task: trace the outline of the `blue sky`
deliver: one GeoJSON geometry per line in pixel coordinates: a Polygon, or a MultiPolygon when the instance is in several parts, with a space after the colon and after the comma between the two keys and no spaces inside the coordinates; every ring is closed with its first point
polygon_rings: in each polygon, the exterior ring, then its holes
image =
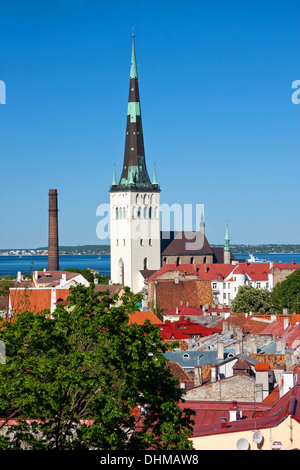
{"type": "Polygon", "coordinates": [[[48,189],[57,188],[59,195],[59,237],[61,245],[101,244],[95,233],[97,224],[96,208],[108,202],[114,162],[119,178],[123,161],[131,51],[131,33],[134,25],[147,167],[152,179],[154,161],[161,190],[161,203],[204,204],[207,238],[213,244],[223,243],[226,225],[228,221],[232,243],[300,243],[299,190],[300,106],[292,103],[292,82],[300,79],[300,2],[288,0],[197,0],[175,1],[94,0],[1,1],[1,43],[0,79],[6,83],[6,105],[0,105],[0,151],[1,163],[0,248],[47,246],[48,212],[48,189]]]}

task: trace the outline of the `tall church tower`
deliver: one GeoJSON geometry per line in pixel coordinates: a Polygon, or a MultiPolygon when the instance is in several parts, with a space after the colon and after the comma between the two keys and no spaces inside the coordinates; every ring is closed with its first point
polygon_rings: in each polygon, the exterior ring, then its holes
{"type": "Polygon", "coordinates": [[[228,228],[228,226],[227,224],[225,235],[224,253],[224,264],[230,264],[231,262],[231,255],[230,240],[228,228]]]}
{"type": "Polygon", "coordinates": [[[140,271],[147,270],[158,270],[160,266],[160,189],[156,179],[155,168],[153,182],[150,181],[146,165],[140,103],[134,37],[133,33],[129,92],[125,146],[123,167],[119,183],[117,183],[116,174],[114,168],[113,180],[110,190],[110,221],[111,253],[111,279],[113,283],[119,283],[125,286],[129,286],[134,293],[140,292],[143,287],[143,277],[140,271]]]}

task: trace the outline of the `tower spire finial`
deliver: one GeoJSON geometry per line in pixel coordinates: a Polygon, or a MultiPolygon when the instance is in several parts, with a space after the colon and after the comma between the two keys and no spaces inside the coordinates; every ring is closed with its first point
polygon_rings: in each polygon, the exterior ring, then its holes
{"type": "Polygon", "coordinates": [[[134,31],[134,27],[132,27],[132,35],[133,39],[135,36],[134,31]]]}

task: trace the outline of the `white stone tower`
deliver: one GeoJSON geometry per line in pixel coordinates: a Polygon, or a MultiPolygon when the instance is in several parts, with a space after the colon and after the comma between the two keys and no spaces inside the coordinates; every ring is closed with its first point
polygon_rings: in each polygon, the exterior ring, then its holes
{"type": "Polygon", "coordinates": [[[111,279],[113,283],[117,283],[130,287],[135,294],[143,289],[144,279],[140,271],[149,270],[158,270],[160,266],[160,189],[156,179],[156,173],[154,168],[154,178],[151,184],[146,166],[142,125],[134,39],[133,34],[127,121],[124,158],[122,173],[118,184],[114,168],[113,182],[110,191],[111,279]]]}

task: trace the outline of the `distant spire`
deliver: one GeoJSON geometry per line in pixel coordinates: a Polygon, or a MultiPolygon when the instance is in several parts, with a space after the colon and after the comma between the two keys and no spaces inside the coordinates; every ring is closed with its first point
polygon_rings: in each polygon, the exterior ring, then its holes
{"type": "Polygon", "coordinates": [[[224,250],[226,251],[230,251],[230,239],[229,234],[228,225],[227,223],[225,235],[225,239],[224,250]]]}
{"type": "Polygon", "coordinates": [[[135,35],[133,32],[132,37],[133,37],[132,42],[132,49],[131,64],[130,77],[131,79],[138,78],[137,73],[136,57],[135,50],[135,46],[134,39],[135,35]]]}
{"type": "Polygon", "coordinates": [[[154,185],[158,185],[156,174],[156,167],[154,162],[154,171],[153,180],[152,184],[154,185]]]}
{"type": "Polygon", "coordinates": [[[200,233],[203,233],[204,235],[205,231],[205,226],[204,219],[203,210],[203,206],[201,209],[201,214],[200,229],[200,233]]]}
{"type": "Polygon", "coordinates": [[[113,176],[113,180],[112,185],[114,185],[112,186],[117,185],[116,176],[115,165],[114,163],[113,176]]]}

